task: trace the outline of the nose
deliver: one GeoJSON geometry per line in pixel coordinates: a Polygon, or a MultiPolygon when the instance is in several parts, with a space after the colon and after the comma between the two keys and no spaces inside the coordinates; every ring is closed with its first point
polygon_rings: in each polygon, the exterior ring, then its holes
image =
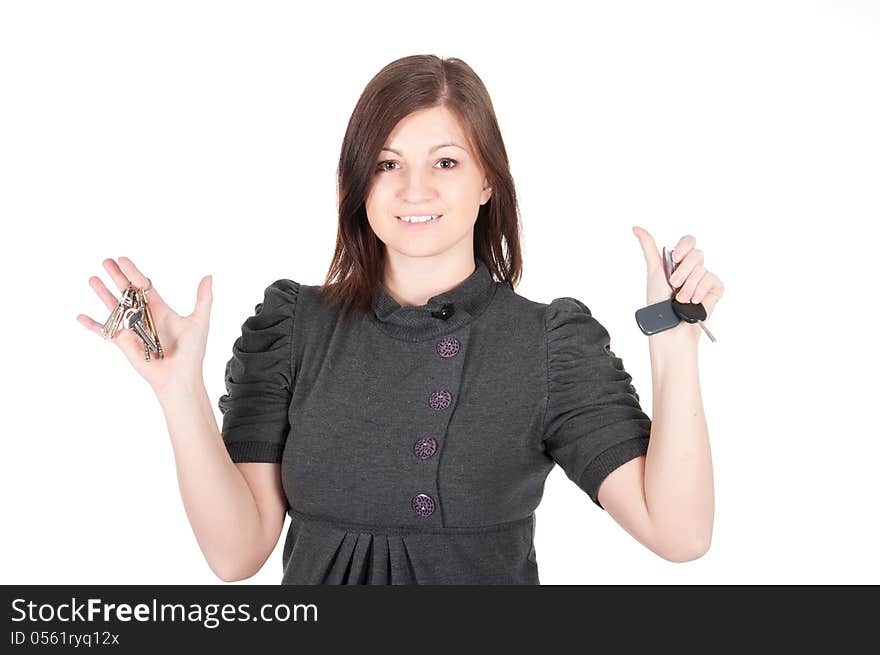
{"type": "Polygon", "coordinates": [[[402,177],[401,187],[398,192],[401,200],[411,206],[418,207],[426,201],[436,197],[436,189],[430,172],[419,170],[418,167],[411,167],[402,177]]]}

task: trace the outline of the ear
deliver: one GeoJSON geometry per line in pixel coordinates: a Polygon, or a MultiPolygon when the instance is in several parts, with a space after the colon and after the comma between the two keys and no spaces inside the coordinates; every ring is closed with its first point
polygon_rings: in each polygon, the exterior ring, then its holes
{"type": "Polygon", "coordinates": [[[488,180],[484,181],[484,185],[481,196],[480,205],[485,205],[491,197],[492,192],[492,188],[488,184],[488,180]]]}

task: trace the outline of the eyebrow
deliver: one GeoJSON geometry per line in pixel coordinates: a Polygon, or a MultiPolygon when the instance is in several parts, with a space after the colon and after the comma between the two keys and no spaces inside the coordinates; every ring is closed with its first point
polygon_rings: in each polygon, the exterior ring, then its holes
{"type": "MultiPolygon", "coordinates": [[[[443,147],[456,147],[466,151],[466,149],[459,145],[454,143],[443,143],[445,144],[440,144],[433,147],[429,152],[433,152],[443,147]]],[[[382,151],[387,151],[392,152],[400,156],[401,153],[393,149],[387,147],[383,147],[382,151]]]]}

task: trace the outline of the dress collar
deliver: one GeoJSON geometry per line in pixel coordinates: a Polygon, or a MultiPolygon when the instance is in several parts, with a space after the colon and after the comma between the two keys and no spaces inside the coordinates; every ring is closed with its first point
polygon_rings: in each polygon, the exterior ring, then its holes
{"type": "Polygon", "coordinates": [[[410,341],[418,341],[435,337],[449,333],[466,324],[481,313],[491,301],[498,287],[487,267],[481,260],[476,259],[476,268],[471,274],[452,289],[429,298],[426,304],[418,306],[401,306],[388,292],[381,280],[378,281],[373,303],[373,311],[370,316],[380,329],[393,336],[410,341]]]}

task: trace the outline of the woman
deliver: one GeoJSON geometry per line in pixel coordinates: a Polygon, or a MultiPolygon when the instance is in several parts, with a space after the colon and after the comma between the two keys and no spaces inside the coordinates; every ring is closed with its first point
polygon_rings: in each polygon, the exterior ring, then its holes
{"type": "MultiPolygon", "coordinates": [[[[118,288],[146,288],[166,357],[145,362],[142,340],[128,329],[114,339],[134,367],[151,384],[167,417],[186,512],[210,567],[224,581],[242,580],[256,574],[276,547],[287,513],[292,518],[283,548],[283,584],[539,584],[533,523],[546,476],[555,464],[641,543],[666,559],[686,562],[709,548],[713,508],[711,462],[695,367],[699,326],[686,323],[650,337],[657,420],[644,415],[630,377],[610,348],[609,334],[579,299],[558,298],[547,304],[529,300],[512,291],[521,274],[518,209],[507,156],[488,93],[477,75],[461,60],[418,55],[391,62],[367,85],[350,119],[339,162],[339,227],[335,253],[324,286],[310,286],[285,278],[271,284],[242,329],[226,369],[222,429],[218,429],[201,375],[212,296],[209,276],[200,283],[194,313],[183,318],[172,311],[130,259],[103,262],[118,288]]],[[[721,282],[705,270],[692,236],[685,236],[676,246],[682,301],[699,295],[709,311],[721,295],[721,282]]],[[[648,264],[648,303],[671,296],[656,246],[647,232],[636,230],[648,264]]],[[[89,282],[111,311],[118,301],[94,276],[89,282]]],[[[102,325],[81,315],[80,321],[98,334],[102,325]]]]}

